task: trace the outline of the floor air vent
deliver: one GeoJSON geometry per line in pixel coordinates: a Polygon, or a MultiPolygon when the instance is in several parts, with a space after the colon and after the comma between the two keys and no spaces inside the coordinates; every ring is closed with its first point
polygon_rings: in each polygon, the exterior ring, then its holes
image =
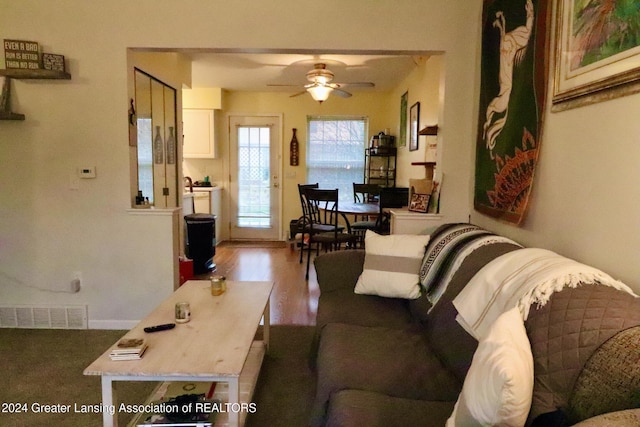
{"type": "Polygon", "coordinates": [[[59,329],[88,329],[87,312],[87,305],[77,305],[75,306],[0,306],[0,327],[9,328],[36,328],[59,329]]]}

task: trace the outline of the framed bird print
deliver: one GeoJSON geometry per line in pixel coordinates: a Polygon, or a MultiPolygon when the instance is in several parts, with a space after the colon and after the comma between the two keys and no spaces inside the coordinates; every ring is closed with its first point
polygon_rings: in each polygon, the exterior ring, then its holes
{"type": "Polygon", "coordinates": [[[556,48],[555,75],[553,91],[553,111],[568,109],[638,92],[640,91],[640,12],[640,0],[617,1],[613,0],[592,1],[574,0],[557,0],[556,29],[556,48]]]}

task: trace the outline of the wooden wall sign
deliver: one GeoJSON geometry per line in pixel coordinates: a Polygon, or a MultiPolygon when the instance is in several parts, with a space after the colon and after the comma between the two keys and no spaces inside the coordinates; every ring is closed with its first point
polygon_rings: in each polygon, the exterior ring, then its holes
{"type": "Polygon", "coordinates": [[[294,128],[291,130],[293,131],[293,135],[290,144],[290,165],[293,166],[298,166],[299,162],[299,145],[296,134],[297,130],[298,129],[294,128]]]}
{"type": "Polygon", "coordinates": [[[42,60],[43,68],[47,70],[51,70],[56,71],[65,72],[65,60],[63,55],[54,54],[48,53],[42,53],[42,60]]]}
{"type": "Polygon", "coordinates": [[[5,65],[7,69],[21,69],[36,70],[41,68],[40,65],[39,44],[37,42],[21,40],[12,40],[4,39],[5,65]]]}

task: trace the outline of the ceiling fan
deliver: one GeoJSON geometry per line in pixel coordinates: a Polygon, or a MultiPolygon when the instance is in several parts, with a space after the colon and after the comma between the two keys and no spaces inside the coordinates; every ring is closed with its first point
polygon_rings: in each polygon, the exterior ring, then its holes
{"type": "MultiPolygon", "coordinates": [[[[304,94],[308,92],[315,100],[321,103],[327,99],[332,92],[339,96],[345,98],[351,97],[353,95],[341,88],[349,86],[354,87],[375,87],[374,83],[370,82],[338,83],[333,83],[334,73],[326,68],[326,64],[322,63],[316,63],[313,69],[306,73],[306,78],[310,83],[302,86],[306,89],[290,96],[295,97],[304,94]]],[[[300,86],[298,85],[268,84],[268,86],[300,86]]]]}

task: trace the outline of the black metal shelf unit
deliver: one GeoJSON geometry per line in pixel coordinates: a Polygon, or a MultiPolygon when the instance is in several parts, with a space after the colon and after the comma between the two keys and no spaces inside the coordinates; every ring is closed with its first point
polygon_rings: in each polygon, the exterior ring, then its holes
{"type": "Polygon", "coordinates": [[[365,183],[377,184],[383,187],[395,187],[396,184],[397,148],[392,146],[379,146],[365,149],[365,174],[364,179],[365,183]]]}

